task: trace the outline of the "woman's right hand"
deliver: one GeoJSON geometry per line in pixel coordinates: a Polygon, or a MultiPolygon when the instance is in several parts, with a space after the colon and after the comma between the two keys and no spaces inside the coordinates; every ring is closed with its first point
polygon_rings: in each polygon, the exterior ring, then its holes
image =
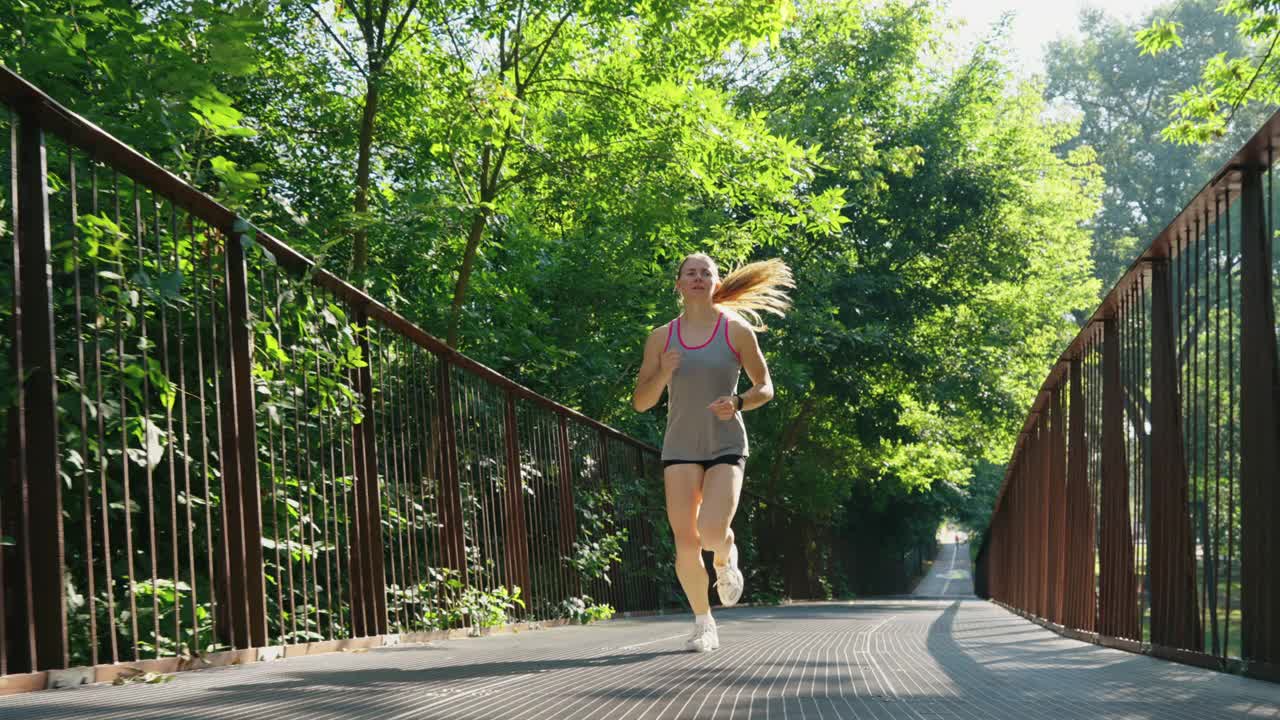
{"type": "Polygon", "coordinates": [[[660,360],[660,371],[664,377],[669,378],[673,376],[675,372],[679,368],[682,356],[681,352],[677,350],[669,350],[662,353],[660,360]]]}

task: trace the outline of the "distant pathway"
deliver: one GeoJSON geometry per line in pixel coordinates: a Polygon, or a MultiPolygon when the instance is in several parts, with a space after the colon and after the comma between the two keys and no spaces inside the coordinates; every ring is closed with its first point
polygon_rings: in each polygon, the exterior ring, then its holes
{"type": "Polygon", "coordinates": [[[970,553],[968,543],[945,543],[940,546],[940,550],[929,575],[922,580],[914,592],[915,596],[933,598],[970,598],[974,596],[974,588],[970,562],[970,553]]]}

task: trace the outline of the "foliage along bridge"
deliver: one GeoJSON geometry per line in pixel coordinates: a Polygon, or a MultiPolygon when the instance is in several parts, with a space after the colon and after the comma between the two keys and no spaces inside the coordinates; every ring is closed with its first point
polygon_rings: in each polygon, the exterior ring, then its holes
{"type": "Polygon", "coordinates": [[[657,450],[521,386],[461,354],[63,107],[7,69],[0,69],[10,142],[4,158],[13,252],[2,260],[5,468],[0,487],[0,706],[8,717],[213,717],[265,711],[280,717],[771,717],[1280,717],[1280,571],[1266,558],[1279,556],[1280,382],[1276,348],[1271,163],[1280,115],[1260,130],[1132,265],[1052,369],[1026,420],[972,574],[967,546],[945,545],[915,597],[741,608],[721,613],[722,650],[704,656],[679,653],[688,617],[668,615],[674,582],[665,548],[657,450]],[[625,618],[583,629],[593,603],[610,603],[625,618]],[[590,547],[605,537],[620,539],[615,554],[590,547]],[[84,685],[72,692],[24,692],[84,685]]]}

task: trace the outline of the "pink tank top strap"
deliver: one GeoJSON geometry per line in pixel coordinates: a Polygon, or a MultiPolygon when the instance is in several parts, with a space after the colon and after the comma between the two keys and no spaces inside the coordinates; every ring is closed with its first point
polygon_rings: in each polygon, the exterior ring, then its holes
{"type": "Polygon", "coordinates": [[[727,345],[741,365],[741,358],[740,354],[733,345],[730,337],[729,328],[730,324],[727,320],[724,325],[724,338],[727,345]]]}
{"type": "Polygon", "coordinates": [[[699,350],[706,347],[711,344],[719,333],[719,329],[722,322],[726,322],[722,311],[717,318],[716,323],[709,337],[703,344],[695,346],[691,346],[685,343],[682,334],[681,320],[678,316],[675,321],[675,335],[681,347],[687,350],[699,350]]]}

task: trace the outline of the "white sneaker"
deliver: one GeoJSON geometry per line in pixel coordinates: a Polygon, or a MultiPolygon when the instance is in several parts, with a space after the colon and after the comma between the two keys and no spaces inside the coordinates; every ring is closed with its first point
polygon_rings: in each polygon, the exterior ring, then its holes
{"type": "Polygon", "coordinates": [[[709,652],[719,648],[717,628],[713,623],[695,623],[694,633],[686,640],[686,649],[692,652],[709,652]]]}
{"type": "Polygon", "coordinates": [[[744,586],[744,577],[738,566],[738,552],[736,543],[730,547],[728,563],[723,566],[716,566],[717,579],[716,584],[717,591],[722,605],[726,607],[735,605],[741,597],[744,586]]]}

